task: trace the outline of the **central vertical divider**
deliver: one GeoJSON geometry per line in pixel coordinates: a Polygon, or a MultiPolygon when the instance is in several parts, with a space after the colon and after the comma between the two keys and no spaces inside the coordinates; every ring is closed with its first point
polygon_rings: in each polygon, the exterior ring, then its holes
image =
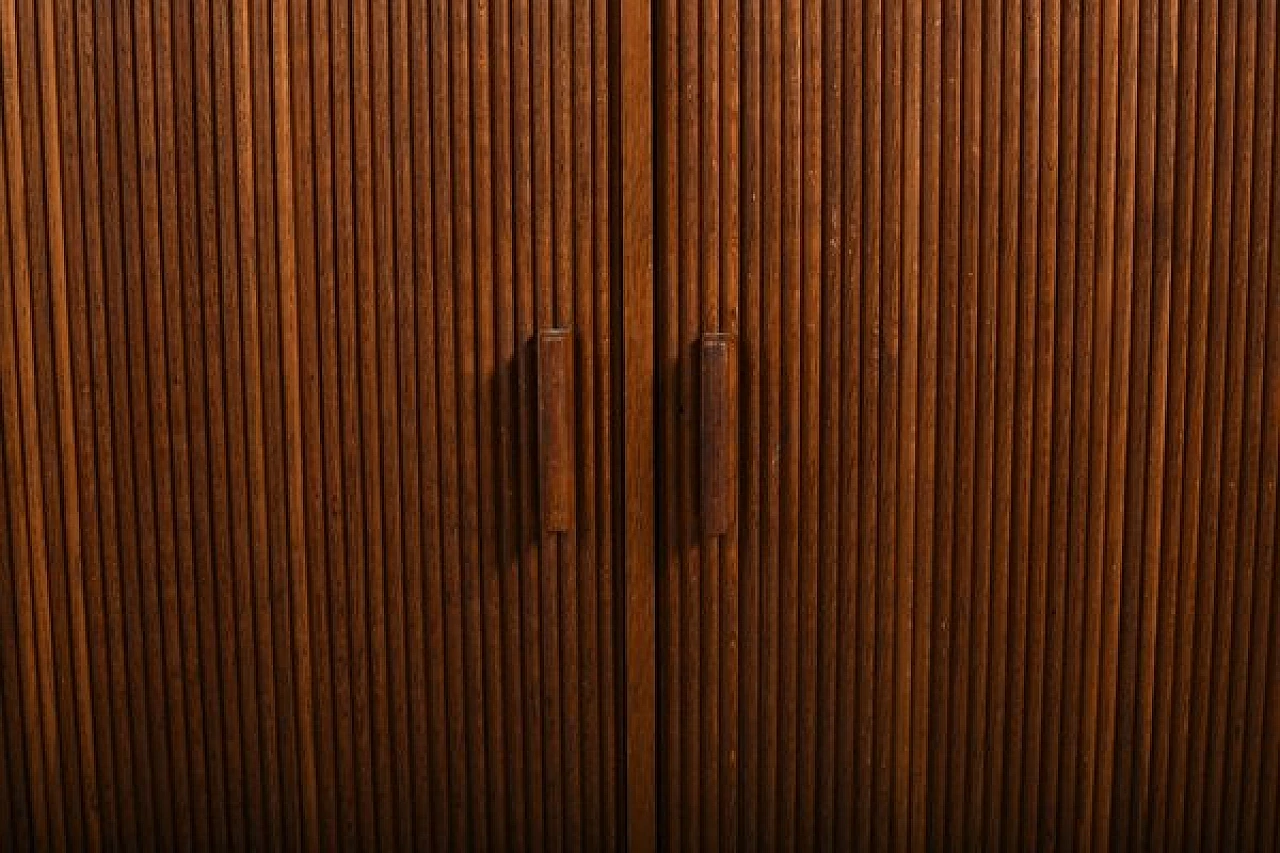
{"type": "Polygon", "coordinates": [[[653,218],[654,212],[651,38],[652,26],[651,0],[617,0],[611,42],[617,51],[618,125],[614,134],[620,159],[621,233],[623,420],[623,594],[625,642],[623,663],[625,751],[622,760],[626,791],[625,806],[626,847],[632,853],[649,853],[657,849],[656,770],[656,563],[654,514],[656,462],[654,440],[654,291],[653,218]]]}

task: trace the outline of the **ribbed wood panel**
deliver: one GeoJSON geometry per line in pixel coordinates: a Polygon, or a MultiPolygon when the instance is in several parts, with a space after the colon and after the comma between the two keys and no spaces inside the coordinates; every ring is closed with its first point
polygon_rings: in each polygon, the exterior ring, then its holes
{"type": "Polygon", "coordinates": [[[362,0],[0,0],[0,151],[0,393],[3,447],[0,560],[0,848],[73,849],[609,849],[618,845],[620,802],[614,572],[614,234],[611,71],[606,2],[362,0]],[[534,335],[551,325],[573,329],[575,506],[572,530],[544,536],[539,527],[534,335]]]}
{"type": "Polygon", "coordinates": [[[843,0],[656,0],[654,24],[659,448],[658,703],[660,838],[664,849],[1275,849],[1280,743],[1280,645],[1276,486],[1280,454],[1280,226],[1276,133],[1276,3],[1227,0],[847,2],[843,0]],[[735,530],[713,539],[699,522],[699,340],[705,332],[735,333],[740,374],[739,511],[735,530]]]}

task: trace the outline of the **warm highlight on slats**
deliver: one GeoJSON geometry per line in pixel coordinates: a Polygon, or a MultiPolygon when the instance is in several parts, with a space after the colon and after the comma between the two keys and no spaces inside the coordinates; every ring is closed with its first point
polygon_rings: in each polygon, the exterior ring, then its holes
{"type": "Polygon", "coordinates": [[[1276,0],[0,0],[0,850],[1048,850],[1280,849],[1280,82],[1276,0]]]}
{"type": "Polygon", "coordinates": [[[666,849],[1272,849],[1276,844],[1278,661],[1276,455],[1280,440],[1276,127],[1276,3],[1161,0],[1075,4],[1046,1],[659,0],[655,4],[656,230],[659,461],[658,674],[660,846],[666,849]],[[720,332],[736,336],[740,369],[739,522],[726,537],[699,515],[700,336],[720,332]]]}
{"type": "Polygon", "coordinates": [[[607,1],[239,0],[5,0],[0,5],[0,246],[0,480],[0,847],[7,849],[613,849],[621,841],[620,678],[614,533],[617,443],[615,251],[619,229],[611,139],[617,87],[607,1]],[[574,330],[562,353],[572,399],[560,400],[571,525],[549,532],[541,526],[535,336],[555,326],[574,330]]]}

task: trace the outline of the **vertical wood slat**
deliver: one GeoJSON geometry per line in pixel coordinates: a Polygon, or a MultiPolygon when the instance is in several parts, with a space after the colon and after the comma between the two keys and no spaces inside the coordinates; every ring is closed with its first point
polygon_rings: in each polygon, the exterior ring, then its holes
{"type": "Polygon", "coordinates": [[[1277,830],[1269,815],[1280,764],[1270,756],[1275,677],[1274,418],[1275,39],[1275,4],[1215,2],[861,4],[781,0],[759,4],[665,0],[654,4],[656,317],[659,488],[658,823],[665,847],[696,847],[730,802],[740,827],[723,848],[878,849],[1197,846],[1265,849],[1277,830]],[[737,529],[726,541],[692,535],[687,483],[713,489],[716,461],[689,444],[702,423],[698,337],[717,330],[711,305],[740,290],[737,529]],[[708,702],[736,693],[737,768],[708,728],[708,702]],[[729,110],[715,81],[741,75],[741,106],[729,110]],[[725,231],[726,185],[738,188],[737,231],[725,231]],[[708,626],[724,635],[728,618],[740,643],[709,647],[708,626]],[[738,17],[742,37],[729,42],[715,23],[738,17]],[[721,253],[743,258],[734,272],[711,262],[721,253]],[[720,585],[719,605],[708,609],[707,583],[720,585]]]}
{"type": "Polygon", "coordinates": [[[0,327],[4,518],[0,657],[4,671],[0,846],[58,849],[381,846],[614,847],[622,832],[620,581],[614,570],[620,463],[620,297],[614,265],[619,242],[615,6],[527,0],[452,6],[415,0],[284,0],[268,4],[165,0],[126,5],[80,0],[15,0],[0,7],[3,179],[0,327]],[[582,331],[565,356],[564,440],[572,461],[561,480],[575,505],[573,530],[552,540],[539,536],[535,329],[555,318],[582,331]]]}
{"type": "MultiPolygon", "coordinates": [[[[916,846],[952,842],[1270,845],[1276,785],[1275,422],[1274,7],[1222,2],[1008,8],[986,3],[894,7],[800,0],[754,5],[655,3],[654,38],[634,21],[673,94],[657,93],[658,383],[661,399],[660,477],[679,498],[666,513],[654,626],[664,641],[656,792],[663,840],[916,846]],[[699,525],[697,338],[714,327],[742,334],[738,535],[707,542],[699,525]]],[[[608,755],[616,719],[612,635],[611,381],[646,392],[634,365],[613,371],[612,202],[611,32],[606,4],[285,2],[270,4],[13,2],[1,10],[5,97],[5,509],[13,626],[5,709],[6,810],[21,844],[315,843],[321,838],[468,843],[518,835],[604,844],[614,830],[608,755]],[[570,487],[581,514],[575,536],[537,542],[534,328],[569,320],[584,331],[571,434],[585,471],[570,487]]],[[[643,234],[631,234],[624,280],[644,274],[643,234]]],[[[627,566],[643,565],[643,509],[626,547],[627,566]]],[[[626,430],[631,466],[645,457],[642,424],[626,430]]],[[[643,610],[626,610],[631,640],[645,649],[643,610]]],[[[623,319],[625,336],[648,334],[644,312],[623,319]]]]}

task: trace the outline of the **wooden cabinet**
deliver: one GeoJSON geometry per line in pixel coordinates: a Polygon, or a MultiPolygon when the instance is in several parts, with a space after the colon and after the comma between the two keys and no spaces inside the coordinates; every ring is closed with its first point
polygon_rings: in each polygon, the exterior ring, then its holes
{"type": "Polygon", "coordinates": [[[1280,515],[1280,262],[1275,1],[1023,0],[499,0],[0,0],[0,849],[431,849],[435,850],[1274,849],[1280,841],[1280,515]]]}
{"type": "Polygon", "coordinates": [[[0,9],[7,185],[2,298],[6,533],[0,601],[5,717],[0,847],[152,849],[503,849],[521,842],[609,850],[621,844],[621,789],[615,443],[618,208],[611,195],[609,21],[605,3],[181,2],[7,3],[0,9]]]}
{"type": "Polygon", "coordinates": [[[1276,741],[1276,414],[1276,9],[1269,3],[838,2],[653,0],[657,524],[657,814],[662,849],[1263,849],[1274,843],[1276,741]],[[737,520],[729,528],[704,500],[720,463],[708,464],[708,341],[726,334],[737,346],[737,520]]]}

